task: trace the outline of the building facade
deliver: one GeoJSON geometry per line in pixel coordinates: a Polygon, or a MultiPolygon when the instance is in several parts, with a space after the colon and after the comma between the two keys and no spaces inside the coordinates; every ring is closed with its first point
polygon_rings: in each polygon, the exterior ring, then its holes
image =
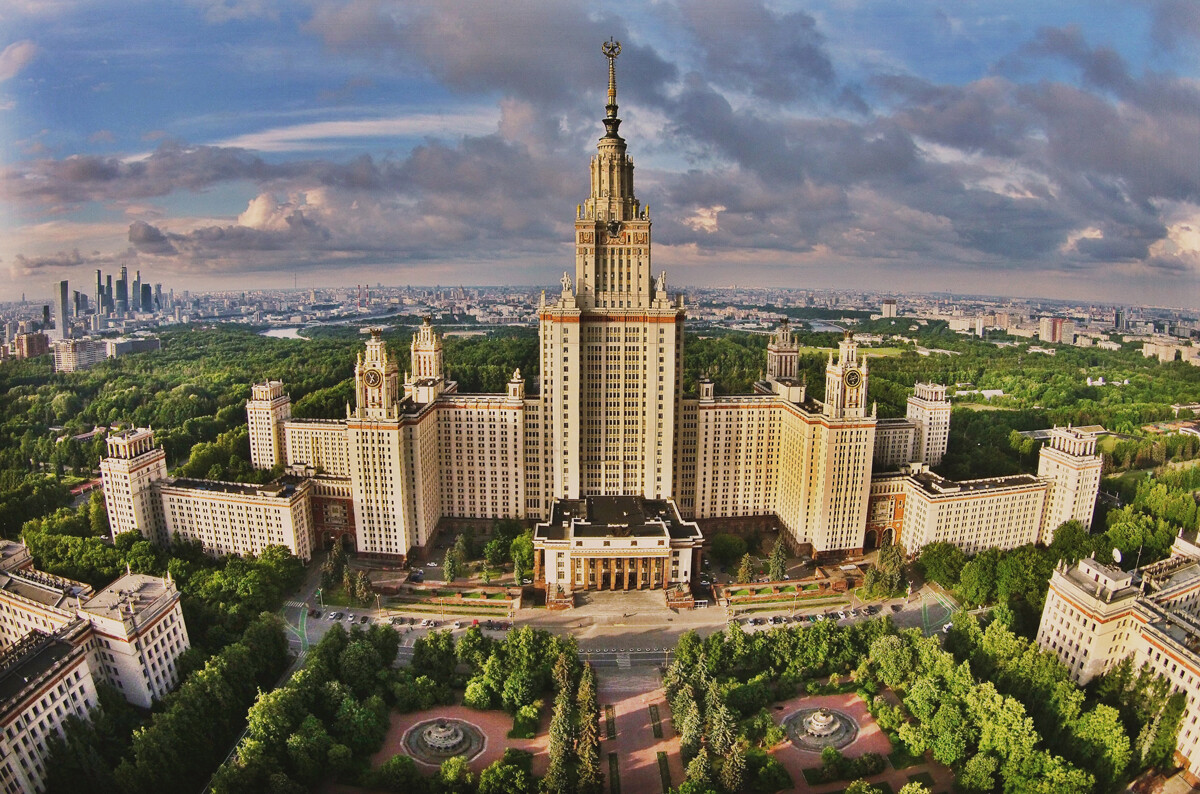
{"type": "Polygon", "coordinates": [[[96,593],[89,585],[37,571],[22,544],[0,540],[0,793],[42,791],[50,736],[60,732],[67,716],[85,717],[97,705],[96,684],[105,683],[119,690],[130,703],[148,709],[178,684],[177,658],[190,646],[179,593],[171,579],[128,573],[96,593]]]}
{"type": "MultiPolygon", "coordinates": [[[[311,540],[306,548],[295,509],[293,551],[306,559],[310,547],[345,537],[359,554],[397,563],[425,554],[444,519],[516,519],[545,523],[570,512],[569,526],[613,527],[612,544],[626,525],[580,517],[577,506],[599,498],[636,499],[643,505],[668,504],[683,522],[734,519],[780,528],[788,546],[822,557],[845,556],[904,538],[917,545],[952,537],[967,549],[1037,540],[1050,480],[1061,481],[1062,506],[1053,515],[1083,512],[1091,480],[1072,481],[1063,473],[1074,446],[1045,478],[1027,476],[1018,483],[951,483],[910,465],[937,466],[946,451],[951,410],[944,385],[917,383],[904,419],[880,421],[868,399],[869,361],[849,334],[826,361],[824,400],[813,399],[799,374],[799,344],[786,320],[769,339],[764,377],[749,395],[716,395],[711,381],[697,383],[696,396],[683,396],[682,361],[686,313],[684,297],[668,291],[666,274],[652,274],[652,217],[634,193],[634,163],[619,130],[615,60],[620,46],[610,41],[608,99],[596,153],[589,163],[589,194],[573,211],[574,274],[565,273],[553,295],[542,294],[538,311],[540,376],[529,392],[519,370],[500,394],[462,394],[445,374],[441,338],[427,318],[413,336],[405,372],[379,332],[373,332],[355,361],[354,398],[343,420],[293,419],[284,384],[274,380],[254,385],[247,407],[252,462],[262,470],[280,466],[297,484],[289,498],[307,503],[311,540]]],[[[139,489],[124,471],[149,456],[117,445],[111,478],[116,508],[165,542],[173,533],[198,538],[214,551],[245,553],[268,543],[267,527],[233,511],[204,521],[225,521],[218,536],[180,519],[182,502],[232,498],[234,486],[185,482],[155,484],[140,511],[130,505],[139,489]]],[[[614,574],[612,568],[576,568],[574,548],[559,549],[561,524],[536,548],[540,581],[591,586],[614,574]]],[[[662,573],[663,584],[689,579],[694,566],[671,564],[662,573]]],[[[633,545],[626,547],[633,569],[616,569],[640,582],[633,545]]]]}
{"type": "Polygon", "coordinates": [[[1038,646],[1056,655],[1069,670],[1072,679],[1083,686],[1129,656],[1136,670],[1144,666],[1167,681],[1172,691],[1186,695],[1186,707],[1177,737],[1176,757],[1193,785],[1200,784],[1200,551],[1194,534],[1177,538],[1169,558],[1131,572],[1088,558],[1071,567],[1062,562],[1053,572],[1037,635],[1038,646]]]}

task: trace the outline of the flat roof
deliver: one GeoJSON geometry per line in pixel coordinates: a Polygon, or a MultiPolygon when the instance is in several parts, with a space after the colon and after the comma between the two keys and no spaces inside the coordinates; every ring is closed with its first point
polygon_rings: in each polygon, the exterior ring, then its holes
{"type": "Polygon", "coordinates": [[[63,609],[68,608],[72,599],[78,597],[87,598],[93,591],[89,585],[29,568],[0,573],[0,589],[50,607],[63,609]]]}
{"type": "Polygon", "coordinates": [[[69,656],[75,648],[72,644],[56,637],[38,632],[32,632],[0,653],[0,702],[11,706],[15,705],[15,699],[19,693],[69,656]]]}
{"type": "Polygon", "coordinates": [[[135,572],[121,577],[109,585],[83,604],[83,611],[116,620],[122,620],[131,614],[136,615],[159,602],[163,597],[170,595],[174,588],[169,588],[166,579],[135,572]]]}
{"type": "Polygon", "coordinates": [[[1010,488],[1032,486],[1043,484],[1042,480],[1032,474],[1021,474],[999,477],[961,481],[949,480],[927,470],[911,476],[928,493],[935,496],[952,495],[1010,488]]]}
{"type": "Polygon", "coordinates": [[[536,526],[535,536],[545,540],[564,540],[571,536],[586,538],[621,537],[669,537],[673,539],[701,538],[698,525],[683,520],[671,500],[648,499],[633,495],[604,495],[571,500],[561,499],[555,501],[550,522],[536,526]]]}
{"type": "Polygon", "coordinates": [[[165,486],[220,493],[277,498],[289,498],[294,495],[303,479],[294,477],[284,477],[270,483],[262,484],[239,483],[186,478],[167,479],[165,486]]]}

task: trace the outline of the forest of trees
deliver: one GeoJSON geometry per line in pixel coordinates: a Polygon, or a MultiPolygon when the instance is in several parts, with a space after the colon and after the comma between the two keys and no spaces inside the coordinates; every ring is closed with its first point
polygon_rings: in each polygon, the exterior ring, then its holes
{"type": "MultiPolygon", "coordinates": [[[[996,620],[985,629],[966,613],[957,615],[945,645],[914,630],[899,632],[888,617],[843,627],[829,621],[748,634],[737,624],[702,639],[692,631],[682,636],[664,681],[687,770],[687,781],[676,790],[681,794],[777,790],[791,785],[764,750],[784,738],[771,718],[770,705],[804,691],[820,691],[823,678],[833,687],[847,675],[893,743],[918,758],[929,752],[935,760],[954,768],[957,790],[982,793],[997,790],[1062,794],[1113,791],[1144,769],[1169,766],[1182,711],[1182,695],[1171,695],[1166,681],[1120,664],[1089,693],[1074,685],[1064,665],[996,620]],[[890,706],[878,695],[884,686],[901,697],[901,706],[890,706]]],[[[823,754],[823,780],[881,772],[883,762],[864,757],[852,764],[835,752],[823,754]]]]}

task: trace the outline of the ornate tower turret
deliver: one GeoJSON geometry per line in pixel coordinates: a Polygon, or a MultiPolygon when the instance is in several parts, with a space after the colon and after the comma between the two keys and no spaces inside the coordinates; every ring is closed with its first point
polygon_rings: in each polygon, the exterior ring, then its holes
{"type": "Polygon", "coordinates": [[[388,355],[386,344],[382,339],[380,329],[372,329],[365,353],[359,353],[355,369],[356,415],[360,418],[397,418],[400,395],[398,363],[388,355]]]}
{"type": "Polygon", "coordinates": [[[868,368],[866,358],[859,360],[857,356],[857,344],[848,331],[839,344],[838,358],[836,364],[831,351],[826,371],[826,390],[823,414],[833,418],[861,418],[865,416],[868,368]]]}
{"type": "Polygon", "coordinates": [[[590,163],[590,193],[586,202],[578,208],[575,226],[576,238],[576,285],[580,308],[644,308],[654,300],[665,300],[667,296],[659,294],[651,274],[649,211],[641,207],[633,192],[633,159],[627,154],[625,141],[618,132],[621,121],[618,117],[615,60],[621,52],[620,43],[611,39],[603,44],[602,50],[609,62],[609,86],[604,123],[606,134],[598,140],[597,153],[590,163]]]}
{"type": "Polygon", "coordinates": [[[766,375],[768,380],[793,379],[797,377],[798,369],[799,346],[788,320],[784,318],[776,332],[772,334],[767,350],[767,366],[766,375]]]}

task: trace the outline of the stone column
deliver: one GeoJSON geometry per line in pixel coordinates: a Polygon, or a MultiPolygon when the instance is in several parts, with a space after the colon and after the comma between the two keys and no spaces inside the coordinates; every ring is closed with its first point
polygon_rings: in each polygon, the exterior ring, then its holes
{"type": "Polygon", "coordinates": [[[535,549],[534,560],[533,582],[536,585],[541,575],[541,558],[544,553],[542,550],[535,549]]]}
{"type": "Polygon", "coordinates": [[[652,557],[649,560],[650,569],[649,580],[649,589],[654,590],[655,588],[656,558],[652,557]]]}
{"type": "Polygon", "coordinates": [[[622,559],[623,577],[624,590],[629,590],[630,578],[631,559],[627,557],[622,559]]]}
{"type": "Polygon", "coordinates": [[[636,573],[637,589],[643,589],[643,580],[644,562],[645,558],[639,556],[636,561],[636,573]]]}

